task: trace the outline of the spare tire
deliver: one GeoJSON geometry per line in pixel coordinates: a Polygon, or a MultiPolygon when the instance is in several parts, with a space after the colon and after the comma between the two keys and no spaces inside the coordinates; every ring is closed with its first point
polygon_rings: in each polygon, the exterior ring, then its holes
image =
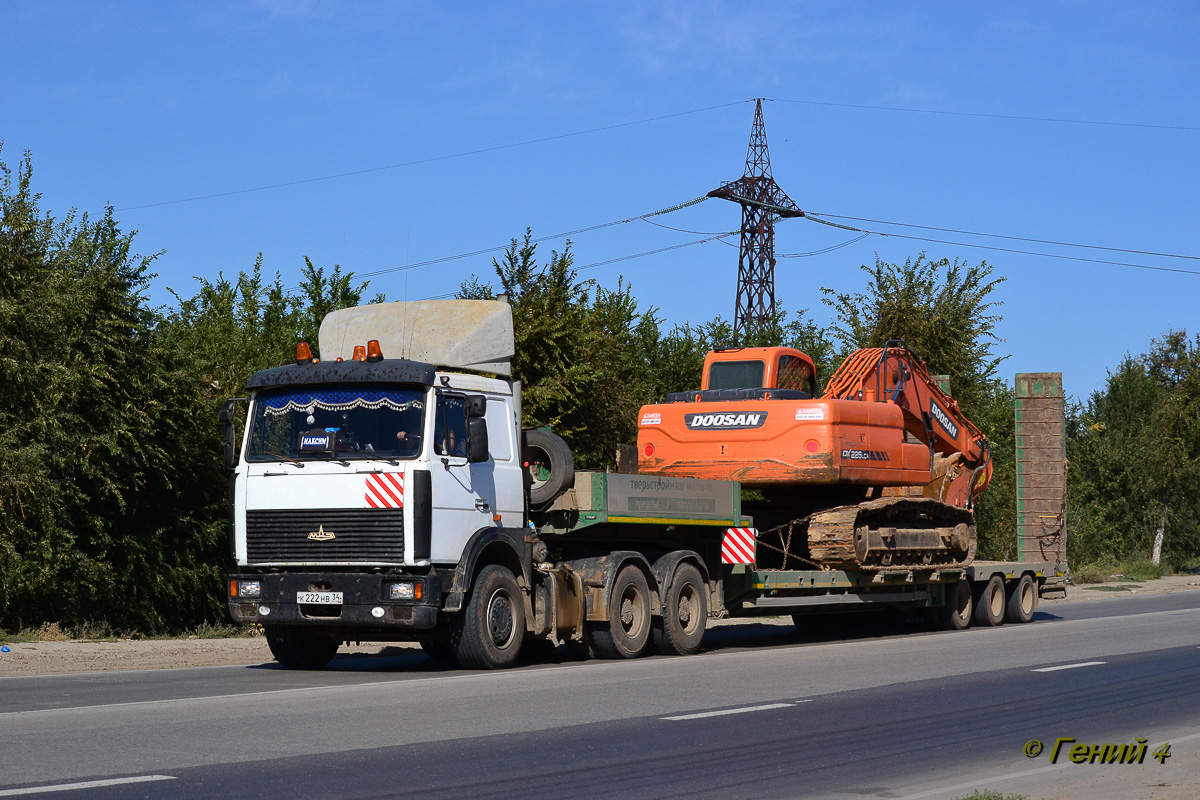
{"type": "Polygon", "coordinates": [[[573,457],[569,447],[562,438],[548,431],[539,429],[530,429],[523,432],[521,459],[530,478],[529,498],[532,506],[542,506],[548,504],[565,491],[573,486],[574,478],[573,457]]]}

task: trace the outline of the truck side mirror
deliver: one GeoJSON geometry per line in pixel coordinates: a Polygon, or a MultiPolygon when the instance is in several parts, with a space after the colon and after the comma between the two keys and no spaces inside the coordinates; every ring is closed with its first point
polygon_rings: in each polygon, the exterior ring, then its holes
{"type": "Polygon", "coordinates": [[[468,395],[465,399],[464,407],[467,418],[483,418],[486,414],[487,398],[483,395],[468,395]]]}
{"type": "Polygon", "coordinates": [[[489,445],[486,419],[481,416],[472,416],[467,419],[468,427],[468,463],[483,463],[489,460],[489,445]]]}
{"type": "Polygon", "coordinates": [[[236,465],[236,438],[234,422],[237,403],[246,398],[229,398],[222,403],[218,416],[219,421],[222,426],[222,437],[224,461],[226,468],[232,470],[236,465]]]}

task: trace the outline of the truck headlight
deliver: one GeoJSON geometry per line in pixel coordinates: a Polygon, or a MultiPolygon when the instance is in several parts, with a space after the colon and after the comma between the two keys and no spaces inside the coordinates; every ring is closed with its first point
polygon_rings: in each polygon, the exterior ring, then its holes
{"type": "Polygon", "coordinates": [[[390,585],[390,599],[395,600],[409,600],[414,599],[418,596],[413,582],[404,582],[402,583],[395,583],[390,585]]]}
{"type": "Polygon", "coordinates": [[[238,587],[238,592],[240,597],[259,597],[261,593],[261,585],[260,581],[241,581],[238,587]]]}

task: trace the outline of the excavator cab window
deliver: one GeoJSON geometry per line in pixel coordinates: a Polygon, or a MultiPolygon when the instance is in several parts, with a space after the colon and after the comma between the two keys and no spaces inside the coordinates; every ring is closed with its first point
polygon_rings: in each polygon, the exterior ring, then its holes
{"type": "Polygon", "coordinates": [[[707,390],[724,389],[763,388],[764,382],[765,363],[761,360],[748,360],[744,361],[718,361],[710,364],[707,386],[707,390]]]}
{"type": "Polygon", "coordinates": [[[795,356],[784,355],[779,358],[775,388],[803,391],[810,397],[815,397],[815,382],[811,367],[807,362],[795,356]]]}

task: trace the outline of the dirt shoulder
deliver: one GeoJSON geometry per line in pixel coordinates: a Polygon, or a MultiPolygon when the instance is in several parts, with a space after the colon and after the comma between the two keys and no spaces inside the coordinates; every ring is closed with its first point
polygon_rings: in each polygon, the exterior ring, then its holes
{"type": "MultiPolygon", "coordinates": [[[[101,671],[268,664],[274,661],[262,636],[220,639],[198,639],[93,641],[45,641],[8,644],[9,652],[0,652],[0,678],[8,677],[101,671]]],[[[1048,605],[1061,603],[1111,599],[1132,594],[1157,595],[1200,590],[1200,575],[1167,576],[1143,583],[1121,582],[1070,587],[1066,600],[1041,601],[1048,605]]],[[[396,648],[419,650],[416,644],[365,643],[341,649],[342,654],[376,655],[385,648],[394,653],[396,648]]],[[[726,620],[715,624],[745,624],[744,620],[726,620]]],[[[758,618],[757,623],[769,622],[758,618]]]]}
{"type": "MultiPolygon", "coordinates": [[[[250,665],[272,663],[273,659],[263,636],[220,639],[125,640],[111,641],[45,641],[7,644],[11,652],[0,654],[0,678],[20,676],[124,670],[165,669],[193,667],[250,665]]],[[[412,648],[419,653],[419,645],[400,643],[364,643],[341,648],[340,654],[378,654],[385,646],[390,650],[412,648]]]]}

